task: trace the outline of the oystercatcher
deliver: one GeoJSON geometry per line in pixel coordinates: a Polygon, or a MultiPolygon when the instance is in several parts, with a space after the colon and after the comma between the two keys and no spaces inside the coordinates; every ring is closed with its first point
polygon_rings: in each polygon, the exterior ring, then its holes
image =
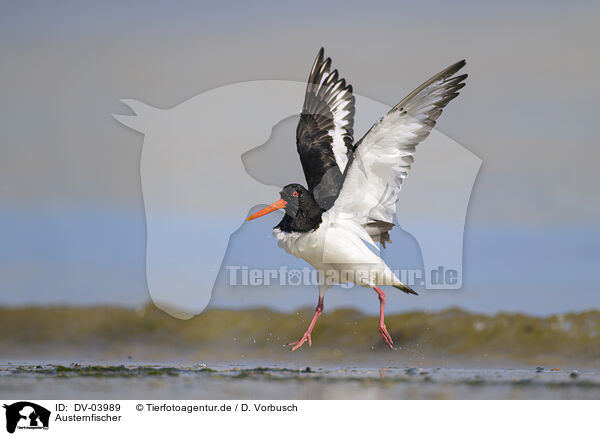
{"type": "Polygon", "coordinates": [[[378,286],[390,285],[408,294],[418,294],[399,280],[376,252],[390,240],[389,232],[394,225],[393,220],[398,195],[411,167],[416,146],[428,136],[445,106],[460,93],[467,75],[455,75],[467,63],[462,60],[440,72],[418,87],[374,124],[361,140],[354,144],[353,129],[355,102],[351,87],[335,70],[331,71],[331,59],[325,57],[321,47],[309,75],[304,102],[296,133],[296,145],[306,179],[308,188],[296,183],[285,186],[281,192],[279,200],[248,217],[249,221],[279,209],[285,209],[285,216],[273,230],[279,246],[289,253],[306,261],[317,270],[319,279],[319,298],[314,316],[306,331],[300,339],[289,344],[294,351],[307,342],[312,345],[311,334],[316,322],[323,310],[324,297],[331,284],[351,282],[372,289],[378,294],[380,305],[379,332],[389,347],[393,349],[393,341],[384,323],[385,293],[378,286]]]}

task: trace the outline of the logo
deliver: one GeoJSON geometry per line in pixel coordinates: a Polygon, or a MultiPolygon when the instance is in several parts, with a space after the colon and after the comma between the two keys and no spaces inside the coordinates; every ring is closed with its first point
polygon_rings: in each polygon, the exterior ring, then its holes
{"type": "MultiPolygon", "coordinates": [[[[216,281],[221,270],[227,278],[225,260],[232,235],[240,232],[251,207],[264,203],[265,199],[278,198],[280,189],[291,181],[304,179],[295,144],[295,130],[307,83],[279,80],[259,80],[232,84],[199,94],[169,109],[157,108],[133,99],[121,100],[133,111],[134,115],[112,115],[122,124],[144,135],[140,166],[141,181],[147,226],[146,275],[150,295],[156,306],[177,318],[186,319],[203,312],[218,285],[221,297],[229,290],[225,283],[216,281]]],[[[423,268],[421,276],[427,289],[460,289],[462,285],[463,234],[470,196],[482,160],[458,143],[435,129],[419,149],[408,180],[400,195],[396,215],[399,227],[415,238],[421,251],[423,268]]],[[[356,105],[360,110],[355,120],[356,137],[360,138],[391,107],[355,93],[356,105]]],[[[254,243],[274,245],[269,233],[254,243]]],[[[287,255],[280,253],[281,262],[289,262],[287,255]]],[[[256,254],[262,250],[254,245],[256,254]]]]}
{"type": "Polygon", "coordinates": [[[2,406],[6,409],[6,428],[9,433],[14,433],[16,429],[48,429],[50,416],[51,412],[43,407],[31,402],[22,401],[7,405],[2,406]]]}

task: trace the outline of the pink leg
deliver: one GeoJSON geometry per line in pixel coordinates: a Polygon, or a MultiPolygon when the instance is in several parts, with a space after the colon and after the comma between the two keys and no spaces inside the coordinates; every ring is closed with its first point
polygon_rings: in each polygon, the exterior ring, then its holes
{"type": "Polygon", "coordinates": [[[381,289],[376,286],[372,287],[377,293],[379,297],[380,303],[380,316],[378,330],[385,341],[389,347],[393,349],[393,340],[388,332],[384,322],[385,301],[386,297],[385,294],[381,289]]]}
{"type": "Polygon", "coordinates": [[[295,351],[304,344],[304,342],[308,341],[309,346],[312,346],[311,334],[314,327],[323,310],[323,304],[324,298],[320,296],[318,302],[318,304],[315,310],[315,313],[311,322],[308,327],[307,331],[304,334],[299,340],[289,343],[288,346],[295,346],[290,350],[295,351]]]}

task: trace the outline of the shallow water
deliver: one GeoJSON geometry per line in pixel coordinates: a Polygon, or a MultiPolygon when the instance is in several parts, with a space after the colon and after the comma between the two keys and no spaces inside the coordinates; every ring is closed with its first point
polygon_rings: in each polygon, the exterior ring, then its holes
{"type": "Polygon", "coordinates": [[[379,368],[330,366],[315,367],[263,366],[244,366],[233,363],[184,365],[163,365],[115,362],[108,364],[23,361],[0,363],[0,398],[5,399],[320,399],[600,399],[600,370],[535,369],[440,367],[435,368],[383,367],[379,368]]]}

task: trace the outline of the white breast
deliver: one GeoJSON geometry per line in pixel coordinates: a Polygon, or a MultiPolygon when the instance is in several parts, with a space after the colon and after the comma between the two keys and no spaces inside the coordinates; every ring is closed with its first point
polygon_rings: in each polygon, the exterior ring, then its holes
{"type": "Polygon", "coordinates": [[[305,260],[314,267],[318,269],[322,266],[318,259],[322,259],[323,245],[323,239],[319,229],[307,232],[294,232],[290,233],[284,232],[279,229],[274,229],[273,233],[278,242],[278,246],[283,249],[288,253],[305,260]]]}
{"type": "MultiPolygon", "coordinates": [[[[358,274],[351,275],[347,280],[342,280],[343,283],[350,281],[363,286],[394,284],[397,280],[383,261],[378,255],[369,249],[364,240],[368,237],[361,226],[351,220],[338,219],[332,220],[328,214],[324,214],[324,220],[316,230],[304,233],[287,233],[275,228],[274,233],[280,247],[290,254],[305,260],[316,269],[326,274],[334,274],[338,278],[340,272],[349,271],[354,273],[361,272],[368,272],[367,277],[372,273],[377,274],[385,273],[389,277],[382,281],[375,279],[362,278],[357,281],[358,274]]],[[[341,283],[336,277],[335,282],[341,283]]]]}

